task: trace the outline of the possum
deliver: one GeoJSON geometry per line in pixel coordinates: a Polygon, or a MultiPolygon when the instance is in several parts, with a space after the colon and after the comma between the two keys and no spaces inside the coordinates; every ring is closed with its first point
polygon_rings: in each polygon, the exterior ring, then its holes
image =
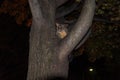
{"type": "Polygon", "coordinates": [[[68,34],[68,27],[67,29],[68,25],[69,24],[64,24],[56,23],[56,35],[61,39],[65,38],[68,34]]]}

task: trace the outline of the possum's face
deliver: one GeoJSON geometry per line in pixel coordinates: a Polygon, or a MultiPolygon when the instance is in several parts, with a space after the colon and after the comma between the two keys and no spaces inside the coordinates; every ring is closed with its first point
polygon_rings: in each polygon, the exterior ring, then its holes
{"type": "Polygon", "coordinates": [[[68,33],[68,32],[67,28],[68,24],[62,24],[56,23],[56,31],[57,29],[56,34],[57,36],[62,39],[66,37],[68,33]]]}

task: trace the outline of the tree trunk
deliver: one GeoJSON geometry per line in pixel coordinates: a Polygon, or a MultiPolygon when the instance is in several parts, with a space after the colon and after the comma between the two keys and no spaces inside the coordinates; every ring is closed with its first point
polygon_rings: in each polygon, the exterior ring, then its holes
{"type": "MultiPolygon", "coordinates": [[[[55,24],[54,20],[55,14],[55,9],[54,4],[55,4],[54,0],[53,0],[51,4],[50,2],[46,0],[42,0],[38,2],[36,0],[31,3],[39,6],[37,7],[43,7],[45,8],[41,9],[42,11],[37,12],[39,13],[32,12],[35,13],[35,16],[33,16],[33,21],[30,34],[30,45],[29,62],[28,79],[29,80],[48,80],[48,78],[61,77],[67,77],[68,71],[68,62],[66,57],[65,59],[60,61],[58,58],[59,54],[56,51],[57,48],[55,48],[57,44],[58,40],[56,35],[55,34],[55,24]]],[[[36,10],[38,9],[33,9],[36,10]]]]}
{"type": "MultiPolygon", "coordinates": [[[[72,32],[70,36],[68,35],[65,39],[61,40],[56,36],[55,20],[56,4],[56,0],[29,0],[29,2],[33,18],[31,30],[30,35],[30,40],[29,57],[29,62],[28,73],[27,80],[54,80],[56,77],[56,80],[60,80],[58,78],[61,80],[67,79],[68,71],[68,63],[69,65],[68,59],[68,55],[74,48],[80,40],[79,35],[78,37],[73,35],[78,35],[78,33],[72,34],[72,32]],[[75,36],[75,38],[77,41],[77,43],[74,39],[75,43],[76,44],[72,44],[68,45],[69,41],[72,41],[75,36]],[[67,46],[65,46],[65,45],[67,41],[67,46]],[[68,40],[68,39],[72,39],[72,40],[68,40]],[[60,45],[59,43],[60,41],[60,45]]],[[[91,10],[88,10],[89,14],[91,14],[91,17],[88,17],[86,13],[85,17],[91,18],[86,23],[82,24],[80,24],[84,26],[85,30],[85,31],[89,28],[92,21],[92,20],[94,9],[94,7],[92,11],[92,8],[88,8],[91,10]],[[87,24],[88,25],[85,25],[83,24],[87,24]],[[86,26],[88,28],[85,28],[86,26]]],[[[90,7],[90,5],[93,5],[94,1],[94,0],[86,0],[86,3],[84,4],[88,4],[91,1],[91,4],[86,8],[90,7]]],[[[79,25],[79,22],[76,24],[79,25]]],[[[83,32],[82,37],[84,34],[83,32]]],[[[82,28],[81,26],[80,30],[82,28]]],[[[73,31],[72,31],[73,33],[75,32],[73,31]]],[[[84,17],[83,19],[85,20],[84,17]]],[[[83,12],[85,12],[84,10],[83,12]]],[[[83,14],[82,16],[84,16],[83,14]]],[[[80,18],[82,18],[81,16],[80,18]]],[[[79,26],[75,26],[77,27],[79,26]]],[[[80,28],[76,28],[78,29],[80,28]]],[[[75,30],[74,28],[73,30],[75,30]]],[[[81,33],[80,34],[81,36],[81,33]]]]}
{"type": "Polygon", "coordinates": [[[51,28],[53,23],[50,19],[50,25],[47,20],[39,22],[34,22],[34,21],[33,19],[33,24],[31,29],[30,40],[30,45],[29,62],[29,67],[28,76],[28,80],[49,80],[45,78],[60,77],[67,77],[68,65],[67,58],[65,58],[65,59],[61,61],[58,59],[59,53],[56,52],[56,48],[54,47],[58,44],[56,44],[57,40],[55,37],[55,32],[54,28],[51,28]]]}

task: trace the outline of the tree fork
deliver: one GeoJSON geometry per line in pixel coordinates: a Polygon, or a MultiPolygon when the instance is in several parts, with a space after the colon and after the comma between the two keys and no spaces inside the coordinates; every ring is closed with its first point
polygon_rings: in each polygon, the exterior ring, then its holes
{"type": "Polygon", "coordinates": [[[74,26],[72,31],[65,39],[61,40],[57,38],[55,30],[55,20],[56,4],[56,0],[29,0],[30,7],[32,14],[33,19],[30,34],[30,43],[29,54],[29,58],[28,71],[27,80],[52,80],[53,78],[57,78],[59,80],[58,78],[63,78],[66,79],[68,75],[68,63],[69,65],[68,59],[68,55],[74,48],[84,35],[86,31],[87,31],[91,24],[93,15],[94,13],[94,4],[95,0],[86,0],[85,4],[82,11],[81,15],[78,21],[75,26],[74,26]],[[61,42],[61,45],[59,45],[59,42],[61,42]],[[69,43],[73,43],[71,44],[69,46],[69,43]],[[76,30],[79,29],[80,31],[76,30]],[[83,29],[83,33],[82,31],[83,29]],[[85,21],[82,21],[83,20],[85,21]]]}
{"type": "Polygon", "coordinates": [[[56,35],[54,34],[56,33],[55,30],[55,0],[52,0],[51,2],[48,0],[29,0],[29,2],[32,14],[33,19],[32,24],[32,25],[30,33],[30,43],[29,58],[29,62],[28,73],[27,80],[47,80],[58,77],[67,77],[68,72],[68,61],[66,57],[64,60],[60,61],[58,57],[59,56],[57,52],[56,51],[57,48],[56,48],[58,40],[56,35]]]}

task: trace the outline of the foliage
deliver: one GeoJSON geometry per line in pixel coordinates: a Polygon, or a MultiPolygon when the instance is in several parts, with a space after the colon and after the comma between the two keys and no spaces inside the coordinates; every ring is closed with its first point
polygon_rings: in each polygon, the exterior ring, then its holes
{"type": "Polygon", "coordinates": [[[117,25],[113,24],[115,25],[111,24],[104,24],[97,22],[93,24],[93,30],[91,36],[88,41],[87,44],[87,53],[88,51],[92,59],[93,58],[98,58],[106,56],[107,57],[113,58],[113,55],[116,54],[114,50],[118,49],[119,51],[120,43],[120,37],[119,39],[120,34],[118,34],[120,30],[120,26],[116,24],[117,25]]]}
{"type": "Polygon", "coordinates": [[[120,55],[115,55],[118,53],[120,53],[115,51],[115,50],[119,50],[120,44],[120,36],[119,38],[120,34],[119,35],[120,27],[120,1],[118,0],[104,0],[104,1],[96,10],[95,16],[98,16],[108,20],[109,21],[108,23],[102,22],[94,22],[93,25],[93,29],[92,34],[88,41],[86,46],[87,48],[87,52],[88,52],[90,56],[90,60],[93,61],[96,59],[94,58],[98,58],[106,56],[106,57],[113,58],[114,55],[119,56],[120,56],[120,55]]]}
{"type": "Polygon", "coordinates": [[[99,15],[100,16],[111,20],[112,21],[120,21],[120,1],[118,0],[98,0],[98,4],[100,6],[97,7],[95,15],[99,15]],[[104,1],[101,3],[99,3],[100,1],[104,1]]]}
{"type": "Polygon", "coordinates": [[[28,4],[28,1],[26,0],[5,0],[1,3],[0,8],[0,14],[3,14],[1,13],[5,14],[9,14],[10,16],[14,16],[16,20],[16,21],[18,24],[22,24],[24,20],[25,21],[26,20],[31,16],[30,11],[28,4]]]}

